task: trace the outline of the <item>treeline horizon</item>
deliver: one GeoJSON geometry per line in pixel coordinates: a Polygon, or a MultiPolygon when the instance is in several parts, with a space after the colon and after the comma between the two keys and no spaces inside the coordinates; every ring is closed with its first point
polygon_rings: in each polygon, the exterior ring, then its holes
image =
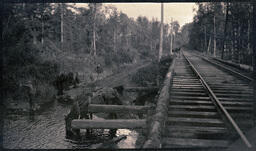
{"type": "Polygon", "coordinates": [[[249,2],[209,2],[205,3],[197,3],[198,9],[192,23],[186,25],[183,27],[189,30],[189,44],[190,48],[200,51],[215,57],[218,57],[225,60],[229,60],[235,63],[244,64],[248,65],[253,66],[253,58],[254,60],[253,51],[253,12],[253,3],[249,2]]]}
{"type": "MultiPolygon", "coordinates": [[[[154,19],[149,22],[148,17],[140,16],[136,19],[132,19],[122,12],[117,11],[116,7],[110,6],[104,6],[99,3],[89,3],[87,8],[75,7],[72,5],[64,3],[55,4],[49,3],[18,3],[12,4],[8,3],[4,3],[2,10],[3,14],[2,19],[3,24],[2,37],[3,45],[1,54],[3,57],[3,82],[1,89],[5,96],[15,97],[14,92],[19,89],[20,84],[28,80],[32,80],[34,85],[44,93],[54,89],[52,88],[48,90],[45,88],[52,87],[52,81],[60,72],[67,71],[76,72],[82,68],[91,68],[86,72],[93,72],[92,68],[96,67],[98,63],[104,67],[111,68],[114,66],[121,66],[127,64],[134,64],[144,60],[153,61],[158,59],[160,28],[160,22],[154,19]]],[[[164,24],[163,33],[163,54],[168,55],[170,51],[170,24],[164,24]]],[[[174,39],[174,48],[182,45],[181,40],[181,34],[179,31],[180,26],[177,21],[172,22],[174,39]]]]}

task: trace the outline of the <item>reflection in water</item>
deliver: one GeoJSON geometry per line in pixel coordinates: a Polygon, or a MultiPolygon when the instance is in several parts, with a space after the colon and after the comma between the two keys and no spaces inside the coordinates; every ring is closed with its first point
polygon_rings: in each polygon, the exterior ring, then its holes
{"type": "Polygon", "coordinates": [[[122,135],[126,135],[127,136],[126,139],[122,140],[121,141],[117,143],[117,147],[120,148],[135,148],[135,144],[138,137],[138,133],[134,130],[124,129],[119,129],[118,128],[117,133],[116,135],[118,136],[122,135]]]}
{"type": "MultiPolygon", "coordinates": [[[[50,106],[45,106],[45,110],[41,113],[37,113],[33,116],[13,115],[9,115],[4,119],[3,138],[3,147],[9,149],[61,149],[84,148],[88,148],[91,144],[87,142],[92,142],[89,140],[85,140],[86,144],[75,144],[78,142],[73,142],[70,140],[65,139],[65,132],[64,115],[69,112],[70,106],[60,104],[55,102],[55,103],[48,105],[50,106]]],[[[109,148],[135,148],[135,143],[137,139],[138,135],[137,131],[125,129],[120,129],[116,132],[118,136],[122,135],[126,135],[128,137],[115,144],[110,145],[109,148]]],[[[97,131],[101,131],[101,136],[97,136],[96,141],[97,138],[106,137],[105,134],[107,134],[109,130],[94,130],[97,131]]],[[[94,114],[93,119],[103,119],[98,117],[94,114]]],[[[94,143],[100,143],[99,141],[94,143]]]]}

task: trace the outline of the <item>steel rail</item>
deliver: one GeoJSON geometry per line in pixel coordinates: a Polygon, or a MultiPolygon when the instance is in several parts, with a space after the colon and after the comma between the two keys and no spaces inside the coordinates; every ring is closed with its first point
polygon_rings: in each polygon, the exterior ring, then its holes
{"type": "Polygon", "coordinates": [[[224,107],[216,96],[208,85],[200,74],[189,60],[184,54],[183,51],[182,53],[186,60],[188,62],[192,69],[200,79],[202,83],[206,88],[206,89],[209,93],[210,95],[213,99],[220,109],[224,114],[225,116],[231,124],[233,128],[234,128],[248,148],[251,148],[252,146],[251,144],[241,130],[233,119],[224,107]]]}
{"type": "Polygon", "coordinates": [[[200,57],[204,59],[202,60],[204,60],[219,67],[224,68],[222,69],[229,71],[227,72],[232,72],[232,73],[237,75],[251,82],[253,81],[253,79],[249,77],[238,72],[224,66],[219,63],[218,63],[211,61],[205,57],[200,55],[195,55],[200,57]]]}

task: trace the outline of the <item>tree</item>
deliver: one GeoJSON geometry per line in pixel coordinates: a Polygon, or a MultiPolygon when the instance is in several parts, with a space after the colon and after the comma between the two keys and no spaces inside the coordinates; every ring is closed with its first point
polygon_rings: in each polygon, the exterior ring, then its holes
{"type": "MultiPolygon", "coordinates": [[[[256,80],[255,82],[256,76],[256,58],[255,60],[256,56],[256,4],[254,1],[253,5],[253,9],[252,14],[253,15],[252,22],[252,35],[251,33],[252,37],[251,42],[253,46],[252,45],[253,51],[253,69],[254,85],[254,100],[256,99],[256,80]]],[[[256,104],[254,101],[254,123],[256,124],[256,104]]]]}
{"type": "Polygon", "coordinates": [[[89,7],[92,15],[93,17],[93,32],[92,47],[92,52],[95,57],[96,55],[96,35],[97,37],[96,32],[97,28],[96,26],[97,18],[97,14],[98,14],[100,9],[101,9],[102,4],[98,3],[89,3],[89,7]]]}
{"type": "Polygon", "coordinates": [[[251,36],[252,34],[252,39],[251,43],[253,44],[253,57],[254,55],[253,60],[253,65],[254,69],[253,67],[254,71],[253,69],[254,73],[254,79],[256,76],[256,58],[255,60],[256,56],[256,3],[253,3],[253,11],[252,16],[253,14],[252,22],[253,20],[252,24],[253,22],[252,27],[252,32],[251,36]]]}

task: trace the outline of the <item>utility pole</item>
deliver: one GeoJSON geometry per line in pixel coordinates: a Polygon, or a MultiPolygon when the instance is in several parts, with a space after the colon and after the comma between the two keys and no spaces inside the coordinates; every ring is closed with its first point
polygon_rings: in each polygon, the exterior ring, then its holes
{"type": "Polygon", "coordinates": [[[213,56],[216,57],[216,31],[215,18],[215,14],[214,17],[214,49],[213,56]]]}
{"type": "Polygon", "coordinates": [[[171,29],[170,34],[171,34],[170,47],[170,55],[174,54],[173,53],[172,51],[173,47],[173,23],[172,25],[173,21],[173,18],[171,18],[171,29]]]}
{"type": "Polygon", "coordinates": [[[164,8],[163,3],[161,3],[161,25],[160,29],[161,27],[160,32],[160,38],[159,51],[159,55],[158,62],[160,62],[162,56],[162,52],[163,40],[163,14],[164,16],[163,12],[164,8]]]}
{"type": "Polygon", "coordinates": [[[162,2],[161,5],[161,18],[160,33],[160,40],[159,49],[158,64],[158,70],[156,82],[158,87],[160,84],[160,61],[162,56],[162,52],[163,38],[163,14],[164,16],[163,11],[164,7],[162,2]]]}

